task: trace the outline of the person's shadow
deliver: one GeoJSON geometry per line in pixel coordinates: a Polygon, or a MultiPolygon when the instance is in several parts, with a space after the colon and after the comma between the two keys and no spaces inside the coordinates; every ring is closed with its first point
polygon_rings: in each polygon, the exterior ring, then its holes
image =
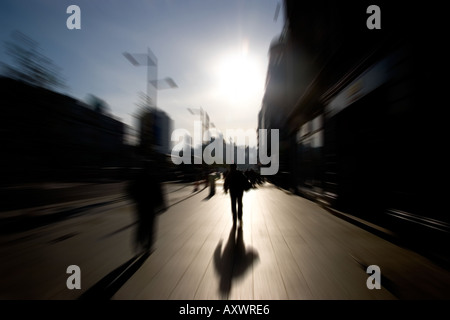
{"type": "Polygon", "coordinates": [[[142,254],[138,254],[108,274],[81,295],[77,300],[110,300],[119,289],[131,278],[144,263],[150,255],[149,251],[142,254]]]}
{"type": "Polygon", "coordinates": [[[222,239],[218,244],[214,252],[214,263],[216,270],[219,274],[220,279],[219,286],[219,291],[222,298],[227,298],[232,286],[233,279],[241,277],[249,270],[253,263],[259,259],[257,251],[250,249],[246,249],[243,239],[243,231],[241,226],[238,228],[234,225],[231,230],[227,242],[222,252],[222,239]]]}

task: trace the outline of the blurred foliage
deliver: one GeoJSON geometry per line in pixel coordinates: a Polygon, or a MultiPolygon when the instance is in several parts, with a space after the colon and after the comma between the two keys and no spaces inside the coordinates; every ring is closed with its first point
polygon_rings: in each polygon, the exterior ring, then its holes
{"type": "Polygon", "coordinates": [[[25,82],[32,85],[43,87],[47,89],[66,88],[65,82],[61,76],[60,72],[60,68],[55,65],[50,59],[41,53],[39,45],[36,41],[19,31],[14,31],[11,35],[12,41],[6,41],[4,42],[6,54],[12,59],[11,64],[2,63],[3,70],[3,74],[8,77],[25,82]]]}

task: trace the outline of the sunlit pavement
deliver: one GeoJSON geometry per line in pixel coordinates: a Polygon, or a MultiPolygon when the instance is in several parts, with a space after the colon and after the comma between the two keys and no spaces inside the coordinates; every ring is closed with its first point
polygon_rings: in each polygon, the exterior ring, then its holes
{"type": "Polygon", "coordinates": [[[221,181],[218,181],[215,196],[209,197],[209,189],[194,190],[192,185],[167,185],[169,209],[157,217],[154,249],[150,255],[140,256],[133,243],[135,227],[134,205],[129,201],[124,200],[89,209],[87,213],[26,231],[0,234],[0,299],[76,299],[83,297],[120,300],[167,299],[271,299],[449,299],[450,273],[409,249],[403,248],[334,215],[312,202],[267,184],[244,194],[243,226],[233,228],[229,195],[223,193],[221,181]],[[81,289],[68,290],[66,283],[69,275],[66,270],[69,265],[78,265],[81,271],[81,289]],[[372,282],[366,268],[371,265],[379,266],[381,274],[381,289],[369,289],[367,283],[372,282]]]}
{"type": "Polygon", "coordinates": [[[215,196],[206,201],[206,190],[178,206],[173,207],[159,219],[156,249],[141,267],[113,297],[113,299],[416,299],[449,298],[450,273],[437,267],[424,258],[407,249],[401,248],[331,214],[314,203],[266,184],[262,187],[245,193],[243,227],[233,231],[229,196],[224,194],[220,186],[215,196]],[[367,282],[370,274],[366,273],[368,265],[378,265],[381,272],[381,289],[368,289],[367,282]]]}

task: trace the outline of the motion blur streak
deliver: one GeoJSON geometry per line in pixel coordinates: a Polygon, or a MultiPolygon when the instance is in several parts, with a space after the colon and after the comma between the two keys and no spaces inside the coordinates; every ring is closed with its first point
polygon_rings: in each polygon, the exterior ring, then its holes
{"type": "MultiPolygon", "coordinates": [[[[448,100],[446,85],[448,60],[443,26],[447,20],[439,16],[439,6],[399,1],[375,1],[381,11],[381,29],[367,28],[369,1],[285,0],[282,4],[272,3],[276,21],[284,14],[284,30],[270,43],[264,95],[255,118],[258,124],[257,133],[280,143],[263,146],[238,145],[235,140],[224,141],[223,150],[245,150],[245,156],[258,147],[256,160],[245,157],[208,165],[200,156],[214,137],[205,142],[201,134],[198,147],[183,136],[182,162],[171,162],[172,117],[146,95],[136,113],[136,131],[112,115],[108,102],[92,93],[84,102],[57,91],[65,84],[58,67],[40,51],[38,43],[19,31],[5,45],[12,62],[3,64],[0,89],[2,119],[0,139],[0,299],[390,299],[450,299],[449,247],[450,221],[444,175],[448,168],[444,155],[447,123],[442,111],[448,100]],[[78,266],[81,273],[81,289],[66,287],[67,266],[78,266]],[[380,272],[380,286],[367,287],[370,267],[380,272]],[[263,176],[258,173],[271,169],[271,158],[276,159],[276,174],[263,176]]],[[[166,81],[171,88],[187,82],[166,81]]],[[[198,131],[211,128],[212,123],[208,120],[198,131]]],[[[118,49],[123,64],[132,68],[118,49]]],[[[241,87],[230,86],[236,96],[241,87]]],[[[96,70],[82,70],[91,76],[96,70]]],[[[237,119],[240,114],[226,110],[237,119]]],[[[84,28],[65,32],[84,32],[84,28]]]]}

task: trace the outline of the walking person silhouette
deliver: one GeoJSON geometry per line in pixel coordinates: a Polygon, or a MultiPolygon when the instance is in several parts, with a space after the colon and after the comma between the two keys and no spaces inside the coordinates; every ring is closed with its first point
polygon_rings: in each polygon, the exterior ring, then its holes
{"type": "Polygon", "coordinates": [[[161,181],[154,163],[150,162],[145,162],[141,169],[135,178],[131,183],[129,187],[129,193],[132,199],[135,201],[138,225],[137,226],[135,242],[137,250],[140,247],[149,253],[153,250],[155,216],[165,210],[165,201],[162,189],[161,181]]]}
{"type": "Polygon", "coordinates": [[[243,207],[242,200],[244,191],[249,189],[250,187],[248,180],[242,172],[238,170],[236,164],[231,164],[230,169],[225,178],[224,185],[224,189],[225,193],[230,193],[232,214],[233,220],[233,226],[237,226],[236,225],[238,219],[242,226],[243,207]]]}

